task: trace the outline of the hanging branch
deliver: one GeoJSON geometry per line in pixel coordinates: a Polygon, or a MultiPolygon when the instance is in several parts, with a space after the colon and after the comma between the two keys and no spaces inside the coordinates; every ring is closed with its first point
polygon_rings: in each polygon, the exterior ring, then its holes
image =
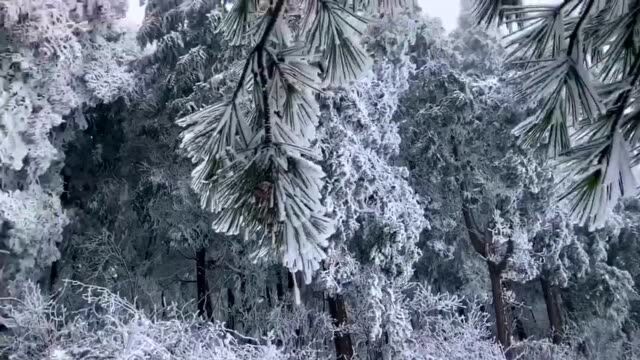
{"type": "Polygon", "coordinates": [[[640,56],[636,56],[634,63],[631,67],[629,75],[633,76],[629,83],[628,88],[620,94],[616,100],[614,108],[616,109],[616,113],[612,125],[612,131],[618,128],[618,125],[624,114],[627,104],[631,97],[634,88],[636,84],[640,78],[640,56]]]}
{"type": "MultiPolygon", "coordinates": [[[[559,199],[570,198],[572,212],[578,222],[598,226],[603,225],[608,210],[622,197],[634,193],[637,181],[631,169],[634,154],[627,149],[627,142],[637,148],[637,138],[633,138],[635,131],[635,120],[625,120],[628,105],[640,74],[638,55],[628,47],[637,19],[638,1],[615,5],[610,2],[600,4],[593,0],[565,0],[554,6],[514,6],[504,7],[509,16],[518,15],[527,22],[526,27],[510,37],[508,60],[524,58],[525,70],[516,76],[517,80],[526,79],[523,88],[515,94],[524,101],[534,100],[541,105],[535,115],[525,120],[514,129],[514,134],[520,138],[520,144],[527,146],[546,145],[551,156],[562,156],[562,163],[573,183],[559,199]],[[572,120],[576,130],[571,134],[568,119],[572,120]],[[626,76],[631,80],[624,85],[620,80],[626,76]],[[566,36],[566,29],[573,24],[570,34],[566,36]],[[563,14],[570,18],[568,22],[563,19],[563,14]],[[630,87],[621,89],[621,85],[630,87]]],[[[476,8],[486,12],[475,12],[484,21],[491,21],[502,9],[500,0],[476,0],[476,8]]],[[[514,20],[501,20],[502,25],[514,20]]]]}
{"type": "Polygon", "coordinates": [[[242,72],[232,96],[232,102],[236,99],[242,89],[250,66],[253,60],[253,57],[257,54],[260,58],[264,52],[267,42],[274,28],[284,4],[284,0],[277,0],[274,6],[268,8],[266,16],[269,18],[264,31],[260,39],[248,55],[243,68],[242,72]]]}
{"type": "MultiPolygon", "coordinates": [[[[579,18],[570,36],[567,55],[570,57],[573,53],[573,49],[577,41],[581,31],[584,23],[589,14],[594,3],[594,0],[588,0],[587,4],[585,5],[584,9],[579,18]]],[[[562,9],[569,1],[565,1],[560,7],[562,9]]]]}
{"type": "Polygon", "coordinates": [[[266,234],[271,235],[270,247],[281,253],[284,265],[293,272],[302,271],[305,275],[305,282],[309,283],[314,272],[325,255],[324,250],[334,229],[334,219],[328,216],[322,197],[324,171],[314,162],[318,158],[312,147],[320,108],[314,95],[324,86],[347,85],[367,69],[371,60],[361,46],[359,36],[367,22],[365,18],[344,8],[340,2],[333,0],[312,0],[303,3],[302,26],[294,37],[301,42],[295,46],[290,44],[285,12],[286,0],[272,0],[264,12],[254,0],[239,0],[225,18],[222,28],[225,38],[234,45],[251,40],[250,48],[231,97],[180,119],[177,123],[186,128],[181,146],[197,165],[192,174],[192,187],[200,194],[202,206],[214,213],[212,229],[228,234],[244,232],[247,238],[255,235],[260,247],[257,256],[266,253],[266,234]],[[325,76],[322,80],[313,64],[319,57],[324,66],[325,76]],[[245,104],[243,100],[253,100],[253,104],[245,104]]]}
{"type": "Polygon", "coordinates": [[[255,47],[252,53],[255,53],[257,63],[258,85],[259,83],[262,99],[262,105],[261,114],[263,118],[263,125],[265,133],[265,144],[269,144],[273,142],[272,135],[272,125],[270,119],[270,111],[268,97],[268,80],[265,50],[268,39],[275,26],[284,4],[284,0],[277,0],[274,6],[269,9],[267,14],[268,20],[263,34],[260,40],[255,47]]]}

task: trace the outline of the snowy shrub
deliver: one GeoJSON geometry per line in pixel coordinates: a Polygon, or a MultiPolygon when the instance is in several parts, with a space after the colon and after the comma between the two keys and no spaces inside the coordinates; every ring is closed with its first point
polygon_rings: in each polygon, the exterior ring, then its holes
{"type": "Polygon", "coordinates": [[[405,359],[410,360],[453,359],[496,360],[505,358],[500,346],[493,340],[487,322],[487,314],[483,313],[475,302],[468,302],[454,295],[434,293],[431,289],[417,283],[410,283],[399,286],[374,275],[367,278],[372,279],[361,288],[361,300],[367,305],[362,307],[365,312],[364,316],[357,316],[354,320],[354,332],[357,336],[359,351],[363,353],[377,354],[383,359],[405,359]]]}
{"type": "Polygon", "coordinates": [[[280,304],[271,310],[264,325],[264,331],[270,334],[282,347],[283,351],[290,355],[289,360],[319,359],[328,359],[333,358],[333,354],[327,347],[327,343],[332,340],[335,329],[329,314],[307,306],[306,304],[288,309],[286,307],[291,305],[280,304]]]}
{"type": "Polygon", "coordinates": [[[0,352],[11,360],[32,359],[64,360],[69,359],[107,359],[118,358],[125,359],[192,360],[209,359],[232,360],[279,360],[287,358],[267,339],[255,339],[246,337],[228,330],[218,323],[203,322],[192,315],[183,313],[175,306],[159,309],[157,314],[146,314],[131,304],[104,288],[73,282],[68,283],[56,300],[44,296],[34,284],[27,282],[15,298],[0,299],[0,311],[8,320],[9,333],[2,335],[0,352]],[[69,296],[81,296],[84,301],[83,307],[69,311],[63,306],[63,299],[69,296]],[[159,316],[160,311],[167,315],[163,318],[159,316]]]}
{"type": "Polygon", "coordinates": [[[526,360],[576,360],[576,355],[575,350],[568,345],[560,345],[554,344],[548,340],[531,340],[527,339],[514,345],[513,347],[517,359],[526,360]]]}

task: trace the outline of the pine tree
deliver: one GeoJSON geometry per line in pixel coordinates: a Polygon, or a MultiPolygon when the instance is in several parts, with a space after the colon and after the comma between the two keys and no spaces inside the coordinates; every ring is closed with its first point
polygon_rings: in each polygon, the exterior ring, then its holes
{"type": "Polygon", "coordinates": [[[344,3],[331,0],[314,0],[290,3],[283,0],[268,3],[251,0],[238,1],[224,18],[221,28],[229,44],[245,51],[245,60],[233,71],[237,85],[222,101],[204,108],[179,120],[178,124],[185,127],[182,144],[197,167],[193,170],[193,186],[200,195],[203,207],[214,213],[213,229],[228,234],[243,234],[248,239],[256,239],[266,249],[273,248],[291,272],[303,272],[305,283],[310,283],[313,274],[325,257],[324,249],[334,229],[334,222],[323,203],[321,195],[324,173],[316,162],[322,158],[314,145],[319,108],[315,96],[325,87],[347,85],[370,67],[370,60],[357,40],[367,24],[360,11],[390,13],[397,4],[393,2],[362,2],[344,3]]]}
{"type": "MultiPolygon", "coordinates": [[[[93,119],[84,137],[75,141],[67,151],[69,157],[66,170],[71,178],[68,192],[77,219],[68,231],[70,240],[63,275],[82,281],[110,288],[142,308],[149,309],[162,300],[162,309],[168,305],[164,301],[193,301],[191,310],[205,318],[223,320],[232,317],[237,307],[230,305],[231,309],[213,306],[213,302],[224,302],[227,291],[234,293],[239,304],[256,295],[238,293],[239,269],[248,273],[267,274],[264,264],[252,264],[238,249],[236,239],[215,235],[209,230],[210,215],[201,209],[197,198],[190,188],[190,163],[178,150],[180,129],[173,123],[177,115],[191,113],[196,107],[211,103],[219,86],[224,87],[224,78],[219,85],[211,79],[217,71],[225,70],[224,62],[231,58],[221,35],[213,31],[219,19],[220,2],[211,1],[189,1],[156,0],[147,2],[145,18],[137,34],[126,34],[133,37],[135,48],[144,47],[129,64],[134,70],[136,85],[129,95],[128,102],[118,102],[87,113],[93,119]],[[174,268],[188,268],[188,272],[176,274],[174,268]],[[87,162],[87,153],[96,154],[87,162]],[[213,269],[218,276],[210,276],[213,269]]],[[[253,289],[249,280],[249,291],[265,289],[261,277],[253,289]]]]}
{"type": "Polygon", "coordinates": [[[398,155],[400,138],[394,116],[415,67],[410,61],[411,47],[417,35],[426,32],[422,19],[416,19],[411,11],[403,10],[395,15],[371,24],[362,38],[366,51],[374,54],[372,73],[363,75],[350,89],[335,88],[322,97],[322,111],[318,136],[324,157],[322,165],[327,174],[326,197],[336,216],[336,229],[318,282],[326,292],[329,309],[337,329],[334,340],[337,354],[349,359],[356,353],[375,352],[395,354],[407,338],[395,338],[390,329],[396,324],[388,318],[380,319],[379,327],[373,326],[369,320],[395,304],[381,303],[374,311],[369,300],[361,294],[386,290],[395,285],[404,284],[412,278],[414,265],[421,253],[417,245],[422,230],[427,226],[418,197],[409,186],[406,169],[395,165],[395,160],[398,155]],[[358,338],[364,334],[368,337],[368,348],[357,349],[358,338]],[[367,317],[353,318],[359,309],[367,309],[367,317]],[[376,274],[381,280],[375,284],[371,283],[371,277],[362,274],[376,274]]]}
{"type": "Polygon", "coordinates": [[[540,218],[550,207],[551,180],[537,156],[521,148],[510,133],[511,127],[522,118],[522,113],[512,97],[513,90],[502,82],[502,52],[496,38],[482,31],[469,31],[463,16],[461,29],[455,31],[449,39],[423,43],[423,60],[400,107],[403,161],[411,172],[412,184],[418,193],[425,197],[425,213],[432,227],[423,234],[425,256],[420,262],[415,275],[428,278],[439,291],[447,290],[474,297],[480,294],[491,300],[495,321],[496,337],[506,350],[512,345],[513,325],[517,314],[512,311],[514,282],[527,282],[538,277],[538,257],[532,249],[532,240],[543,224],[540,218]]]}
{"type": "Polygon", "coordinates": [[[568,179],[567,191],[559,198],[570,200],[572,212],[579,223],[599,227],[603,226],[607,216],[621,197],[634,197],[637,193],[638,183],[632,169],[637,163],[637,149],[640,144],[637,88],[640,75],[640,57],[638,53],[638,24],[640,20],[640,2],[633,0],[567,0],[551,5],[523,5],[521,1],[479,0],[474,3],[479,23],[509,25],[518,23],[518,29],[509,33],[506,38],[507,57],[519,70],[512,80],[521,84],[518,96],[536,106],[534,115],[522,122],[514,131],[525,145],[542,146],[551,157],[559,157],[561,171],[568,179]]]}

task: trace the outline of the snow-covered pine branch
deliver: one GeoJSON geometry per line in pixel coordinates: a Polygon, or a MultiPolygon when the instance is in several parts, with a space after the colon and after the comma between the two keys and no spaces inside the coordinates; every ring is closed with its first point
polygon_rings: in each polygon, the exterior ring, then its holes
{"type": "MultiPolygon", "coordinates": [[[[358,41],[367,21],[357,13],[373,5],[368,3],[346,4],[331,0],[313,0],[297,2],[276,1],[269,4],[252,0],[243,0],[235,3],[219,27],[230,45],[245,47],[247,55],[234,90],[221,101],[178,120],[178,124],[184,127],[182,146],[197,165],[193,172],[193,186],[202,198],[202,205],[214,213],[213,227],[217,231],[229,234],[244,233],[248,239],[258,238],[265,248],[271,247],[278,252],[291,272],[303,271],[307,284],[325,256],[324,250],[334,229],[334,221],[324,206],[321,195],[324,173],[316,163],[321,158],[314,146],[319,109],[315,96],[325,87],[347,85],[369,69],[371,61],[358,41]],[[290,28],[289,23],[296,23],[296,32],[290,28]],[[290,14],[302,14],[300,21],[290,14]]],[[[393,11],[386,4],[380,11],[393,11]]]]}
{"type": "Polygon", "coordinates": [[[527,5],[500,0],[477,0],[475,4],[475,12],[480,22],[508,25],[517,24],[517,29],[511,28],[506,38],[507,57],[522,72],[513,80],[522,81],[520,95],[536,107],[534,115],[520,124],[514,131],[525,145],[546,147],[549,155],[559,157],[560,167],[568,184],[563,186],[569,190],[559,198],[570,200],[573,215],[579,224],[588,224],[593,228],[602,227],[613,208],[621,198],[635,196],[638,191],[638,181],[632,170],[637,165],[639,140],[636,130],[640,125],[636,111],[638,107],[636,92],[640,75],[640,58],[636,41],[637,25],[640,20],[640,1],[567,0],[549,5],[527,5]]]}

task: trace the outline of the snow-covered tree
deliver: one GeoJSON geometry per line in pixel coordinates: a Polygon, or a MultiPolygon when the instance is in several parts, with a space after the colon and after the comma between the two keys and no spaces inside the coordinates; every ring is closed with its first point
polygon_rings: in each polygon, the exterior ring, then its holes
{"type": "Polygon", "coordinates": [[[512,327],[511,310],[513,299],[510,281],[525,282],[538,277],[539,259],[532,247],[534,236],[541,228],[544,213],[550,205],[549,191],[551,182],[539,159],[519,147],[510,132],[511,128],[522,116],[517,103],[512,100],[512,91],[501,79],[501,50],[496,40],[486,33],[461,28],[449,39],[427,45],[422,51],[423,60],[400,107],[403,140],[401,154],[411,174],[412,184],[418,193],[427,198],[426,212],[432,228],[423,235],[426,256],[421,262],[419,276],[439,277],[440,287],[454,292],[464,289],[470,297],[490,293],[493,301],[497,338],[506,349],[511,345],[512,327]],[[456,261],[443,261],[442,256],[456,261]]]}
{"type": "Polygon", "coordinates": [[[633,307],[632,303],[637,296],[637,290],[632,273],[626,269],[634,269],[626,263],[619,251],[621,246],[633,237],[633,226],[624,223],[635,217],[633,213],[618,208],[614,217],[608,220],[603,228],[591,233],[583,229],[576,229],[576,235],[582,250],[580,254],[583,258],[580,262],[583,266],[582,272],[574,274],[569,280],[566,289],[561,292],[566,319],[567,342],[572,343],[578,353],[588,358],[596,358],[604,354],[610,354],[616,358],[633,358],[631,354],[633,342],[632,335],[636,330],[632,317],[633,307]]]}
{"type": "Polygon", "coordinates": [[[309,283],[325,256],[324,250],[335,225],[323,202],[322,193],[324,173],[317,163],[321,158],[317,148],[313,147],[318,119],[319,106],[315,97],[324,87],[347,85],[369,68],[371,61],[359,42],[367,22],[360,12],[379,13],[392,13],[397,4],[368,2],[343,3],[330,0],[287,2],[280,0],[268,4],[254,1],[238,1],[224,18],[220,28],[229,44],[246,53],[243,60],[233,69],[236,86],[219,101],[179,120],[178,124],[186,127],[182,145],[197,166],[193,172],[193,186],[202,198],[202,205],[214,214],[213,226],[216,231],[228,234],[242,234],[248,239],[255,239],[267,249],[274,249],[291,272],[303,272],[305,283],[309,283]]]}
{"type": "Polygon", "coordinates": [[[64,226],[69,220],[61,207],[60,196],[63,191],[63,181],[59,174],[64,163],[63,146],[87,125],[82,112],[83,108],[124,95],[131,84],[130,78],[125,72],[124,63],[117,60],[114,54],[100,56],[101,68],[91,65],[97,59],[93,51],[107,46],[106,36],[117,32],[111,28],[112,21],[124,16],[128,2],[121,0],[71,1],[25,0],[24,1],[0,1],[0,26],[2,33],[0,41],[0,162],[0,222],[9,233],[1,243],[0,268],[4,268],[4,276],[0,276],[3,291],[7,288],[5,280],[17,278],[37,278],[45,268],[60,256],[57,246],[61,239],[64,226]],[[121,78],[115,83],[97,83],[97,71],[109,78],[121,78]]]}
{"type": "Polygon", "coordinates": [[[222,36],[212,31],[219,19],[217,15],[220,4],[215,2],[149,1],[145,19],[137,36],[137,43],[145,47],[142,56],[131,65],[136,71],[136,86],[131,92],[129,107],[123,102],[99,109],[90,114],[94,121],[87,131],[89,135],[75,142],[69,151],[68,169],[71,179],[69,193],[78,220],[72,227],[67,266],[64,270],[66,276],[118,290],[122,296],[148,309],[167,299],[188,303],[194,297],[193,310],[208,318],[238,322],[238,316],[232,316],[246,300],[264,296],[264,278],[272,274],[264,264],[252,264],[248,257],[249,249],[241,247],[236,239],[216,235],[210,231],[211,216],[201,209],[197,198],[190,188],[190,164],[178,151],[179,129],[173,122],[177,114],[189,113],[197,106],[211,103],[218,86],[212,77],[217,71],[225,68],[226,52],[218,50],[224,45],[222,36]],[[86,153],[94,154],[91,163],[86,162],[86,153]],[[218,276],[207,276],[213,269],[218,276]],[[100,253],[111,254],[103,257],[94,255],[100,253]],[[178,37],[182,38],[180,42],[171,42],[178,37]]]}
{"type": "MultiPolygon", "coordinates": [[[[361,290],[368,293],[371,280],[362,274],[374,272],[385,278],[383,288],[393,283],[404,284],[412,277],[414,264],[421,255],[417,243],[421,231],[426,225],[418,198],[409,185],[406,169],[393,165],[399,150],[398,126],[393,117],[402,93],[406,90],[413,66],[408,59],[411,45],[415,42],[415,33],[426,30],[417,28],[424,22],[414,18],[411,12],[403,12],[393,17],[370,25],[363,38],[364,47],[376,57],[371,72],[366,74],[350,89],[333,88],[325,92],[322,101],[320,124],[318,136],[323,154],[323,168],[327,175],[325,194],[329,206],[335,215],[336,229],[318,284],[327,292],[330,312],[335,322],[343,327],[356,326],[355,334],[345,330],[336,334],[336,351],[344,354],[365,351],[353,347],[358,338],[369,339],[368,327],[365,323],[353,324],[359,320],[375,317],[368,309],[368,302],[360,297],[361,290]],[[365,317],[353,314],[368,313],[365,317]]],[[[373,337],[375,343],[382,344],[381,333],[373,337]]]]}
{"type": "Polygon", "coordinates": [[[475,9],[480,22],[506,24],[518,23],[518,28],[507,36],[507,59],[517,65],[519,70],[513,77],[521,86],[515,95],[535,106],[532,116],[521,122],[515,130],[524,145],[544,146],[551,157],[560,156],[561,171],[566,173],[570,185],[561,197],[571,200],[571,208],[579,223],[599,227],[603,226],[609,214],[620,198],[637,195],[638,182],[632,170],[637,162],[638,132],[639,125],[637,88],[640,75],[640,56],[638,56],[637,25],[640,18],[640,1],[569,0],[547,5],[523,5],[522,1],[510,2],[499,0],[477,0],[475,9]]]}
{"type": "MultiPolygon", "coordinates": [[[[447,36],[438,21],[421,15],[414,2],[306,0],[281,1],[146,0],[146,14],[138,33],[123,33],[113,22],[123,16],[128,0],[0,0],[0,165],[0,357],[58,359],[130,357],[169,359],[213,358],[230,359],[559,359],[638,358],[638,333],[638,208],[636,199],[606,206],[609,217],[583,217],[581,222],[603,225],[595,232],[573,222],[581,207],[557,201],[558,194],[579,192],[554,167],[568,152],[531,150],[553,136],[558,119],[567,121],[567,139],[578,149],[591,142],[590,126],[606,126],[620,96],[628,94],[619,129],[623,139],[633,144],[636,89],[624,77],[632,72],[621,59],[611,66],[621,32],[603,32],[635,24],[637,2],[573,0],[555,6],[522,6],[520,1],[476,1],[476,15],[484,21],[500,23],[514,51],[502,48],[495,34],[474,27],[465,9],[458,29],[447,36]],[[549,90],[551,105],[529,91],[548,80],[562,88],[559,96],[549,90]],[[604,100],[604,112],[585,124],[589,115],[590,87],[604,100]],[[563,75],[547,79],[545,71],[565,58],[563,75]],[[544,21],[555,10],[558,16],[553,40],[544,21]],[[598,80],[599,86],[571,84],[587,77],[598,80]],[[573,55],[567,58],[567,45],[575,35],[573,55]],[[525,86],[507,80],[528,78],[525,86]],[[523,93],[536,101],[519,101],[523,93]]],[[[636,56],[626,47],[618,52],[633,62],[636,56]]],[[[561,161],[561,170],[576,170],[561,161]]]]}

